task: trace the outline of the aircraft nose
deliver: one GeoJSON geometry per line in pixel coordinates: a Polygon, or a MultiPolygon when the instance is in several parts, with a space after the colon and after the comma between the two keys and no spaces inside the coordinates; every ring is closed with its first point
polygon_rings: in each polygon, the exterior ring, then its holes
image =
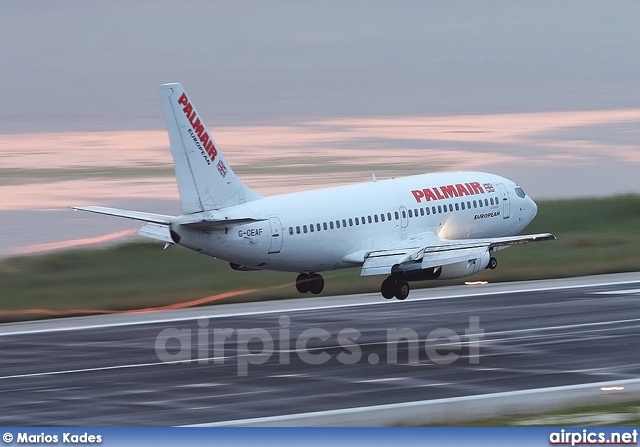
{"type": "Polygon", "coordinates": [[[529,202],[527,207],[529,210],[530,216],[530,220],[534,220],[532,219],[537,215],[537,211],[538,209],[536,203],[530,198],[528,198],[528,202],[529,202]]]}

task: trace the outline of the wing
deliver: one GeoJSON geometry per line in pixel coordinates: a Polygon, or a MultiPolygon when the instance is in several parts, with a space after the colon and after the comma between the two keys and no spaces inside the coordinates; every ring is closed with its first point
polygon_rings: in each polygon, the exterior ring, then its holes
{"type": "MultiPolygon", "coordinates": [[[[421,268],[425,269],[460,262],[479,257],[489,250],[494,248],[525,244],[531,242],[557,239],[552,234],[548,233],[504,237],[461,240],[445,240],[432,233],[428,232],[418,234],[408,238],[400,240],[386,246],[381,249],[363,253],[361,276],[366,276],[386,274],[390,274],[395,265],[411,262],[415,263],[421,261],[421,268]]],[[[344,260],[350,262],[357,262],[353,255],[344,260]]]]}

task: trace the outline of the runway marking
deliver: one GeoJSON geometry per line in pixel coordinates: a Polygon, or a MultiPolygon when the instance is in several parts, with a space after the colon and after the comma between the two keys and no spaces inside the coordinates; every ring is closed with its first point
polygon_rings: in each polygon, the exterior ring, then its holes
{"type": "Polygon", "coordinates": [[[627,289],[629,290],[624,290],[606,291],[592,292],[592,294],[610,295],[625,294],[635,294],[640,293],[640,289],[627,289]]]}
{"type": "Polygon", "coordinates": [[[279,375],[275,375],[267,376],[270,378],[304,378],[308,377],[308,374],[277,374],[279,375]]]}
{"type": "MultiPolygon", "coordinates": [[[[187,364],[201,365],[201,362],[214,360],[217,357],[210,357],[206,358],[200,358],[186,361],[182,360],[168,361],[164,361],[144,363],[124,365],[117,365],[76,369],[69,370],[47,371],[41,372],[0,376],[0,380],[7,379],[21,378],[38,377],[54,375],[58,375],[78,373],[125,369],[130,369],[144,367],[164,365],[187,364]]],[[[220,386],[225,384],[216,384],[220,386]]]]}
{"type": "MultiPolygon", "coordinates": [[[[614,324],[635,323],[640,322],[640,318],[634,318],[636,319],[615,320],[586,323],[580,323],[568,325],[563,325],[543,327],[509,330],[505,331],[485,332],[483,336],[499,335],[514,334],[528,332],[538,332],[552,330],[562,330],[579,328],[590,327],[594,327],[614,324]]],[[[569,334],[561,334],[565,336],[569,334]]]]}
{"type": "MultiPolygon", "coordinates": [[[[0,336],[29,334],[66,331],[95,329],[187,321],[202,318],[212,319],[238,317],[254,315],[266,315],[286,312],[290,313],[369,306],[398,306],[403,304],[385,300],[378,300],[378,295],[375,293],[376,301],[364,302],[353,302],[344,304],[314,305],[296,307],[287,309],[274,309],[224,313],[224,308],[202,309],[202,313],[197,312],[201,309],[196,308],[182,309],[196,314],[187,316],[160,317],[144,320],[142,312],[137,311],[115,314],[120,316],[136,318],[129,321],[123,321],[106,323],[84,324],[68,327],[58,326],[65,321],[56,319],[56,326],[41,328],[11,330],[9,326],[36,326],[50,323],[39,321],[20,323],[10,323],[6,325],[0,325],[0,336]],[[217,312],[212,314],[207,312],[217,312]]],[[[505,290],[468,290],[464,292],[441,296],[414,297],[409,303],[472,297],[561,290],[565,290],[592,287],[598,287],[639,283],[640,279],[626,280],[622,280],[601,282],[588,284],[579,284],[548,286],[534,286],[517,289],[519,283],[497,283],[492,285],[505,286],[511,285],[515,287],[505,290]]],[[[360,297],[373,296],[374,294],[347,295],[351,299],[360,297]]],[[[263,305],[278,305],[281,301],[262,302],[263,305]]],[[[568,279],[560,279],[558,280],[544,280],[543,282],[563,281],[568,279]]]]}
{"type": "MultiPolygon", "coordinates": [[[[5,379],[25,378],[67,374],[92,372],[125,369],[163,365],[184,364],[198,364],[202,361],[212,361],[220,357],[209,357],[201,359],[194,359],[190,361],[185,361],[181,360],[162,362],[153,362],[124,365],[117,365],[67,370],[51,371],[46,371],[42,372],[0,376],[0,380],[5,379]]],[[[640,318],[635,319],[615,320],[608,321],[555,326],[490,332],[484,332],[481,343],[503,342],[531,338],[536,338],[540,336],[528,336],[504,338],[487,338],[492,336],[530,332],[540,332],[552,330],[561,330],[581,328],[595,327],[628,323],[636,323],[640,322],[640,318]]],[[[395,378],[369,379],[356,382],[358,383],[370,383],[401,380],[405,380],[407,377],[399,377],[395,378]]],[[[292,378],[307,377],[307,374],[283,374],[271,376],[277,378],[292,378]]],[[[206,383],[208,384],[201,384],[181,385],[185,387],[210,386],[220,386],[225,384],[206,383]]],[[[324,350],[343,347],[340,345],[332,345],[313,348],[316,350],[324,350]]],[[[373,343],[365,343],[359,346],[374,345],[381,344],[378,342],[373,343]]],[[[424,364],[411,365],[412,366],[432,366],[432,363],[424,364]]],[[[238,356],[228,356],[225,358],[235,358],[238,356]]],[[[620,329],[618,328],[612,328],[609,330],[620,329]]]]}
{"type": "Polygon", "coordinates": [[[179,385],[176,387],[181,388],[205,388],[223,386],[227,385],[229,384],[217,383],[197,383],[193,384],[189,384],[179,385]]]}
{"type": "MultiPolygon", "coordinates": [[[[603,394],[602,387],[614,386],[619,387],[628,385],[632,390],[637,390],[640,385],[640,379],[627,379],[615,381],[596,382],[562,386],[521,390],[466,396],[427,400],[395,403],[302,413],[223,421],[207,423],[184,425],[188,427],[243,426],[295,426],[356,425],[361,426],[366,419],[366,425],[387,425],[414,420],[418,414],[438,414],[439,406],[450,410],[452,404],[463,403],[465,409],[482,408],[483,403],[494,401],[499,403],[515,399],[523,401],[538,397],[546,398],[545,405],[550,406],[549,398],[558,402],[558,396],[562,394],[573,396],[577,393],[587,393],[596,391],[603,394]],[[405,419],[401,414],[410,415],[405,419]]],[[[564,400],[571,400],[569,396],[564,400]]]]}
{"type": "Polygon", "coordinates": [[[161,362],[145,363],[125,365],[107,366],[102,367],[86,368],[69,370],[49,371],[34,373],[18,374],[14,375],[0,376],[0,380],[7,379],[37,377],[53,375],[59,375],[75,373],[90,372],[123,369],[128,369],[140,367],[175,364],[181,363],[185,363],[181,361],[170,361],[166,362],[161,362]]]}
{"type": "Polygon", "coordinates": [[[407,377],[391,377],[387,378],[372,379],[360,380],[353,382],[355,383],[379,383],[394,382],[406,380],[409,378],[407,377]]]}

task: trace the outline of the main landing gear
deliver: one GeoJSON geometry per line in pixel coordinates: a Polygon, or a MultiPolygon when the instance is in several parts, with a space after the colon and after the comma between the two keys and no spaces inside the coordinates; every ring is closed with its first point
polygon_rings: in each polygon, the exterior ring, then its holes
{"type": "Polygon", "coordinates": [[[322,276],[316,273],[300,273],[296,279],[296,288],[299,293],[305,293],[310,292],[313,294],[317,294],[321,293],[324,287],[324,280],[322,276]]]}
{"type": "Polygon", "coordinates": [[[381,292],[382,296],[386,299],[390,299],[395,298],[399,300],[404,300],[409,296],[410,288],[408,282],[398,279],[390,275],[388,278],[384,280],[381,286],[381,292]]]}
{"type": "Polygon", "coordinates": [[[498,263],[497,259],[494,257],[490,257],[490,259],[486,269],[494,269],[497,267],[498,263]]]}

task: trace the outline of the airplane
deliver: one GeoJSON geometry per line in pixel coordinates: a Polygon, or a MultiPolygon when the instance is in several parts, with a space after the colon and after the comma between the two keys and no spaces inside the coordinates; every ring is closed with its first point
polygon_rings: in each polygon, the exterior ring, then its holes
{"type": "Polygon", "coordinates": [[[169,82],[160,88],[183,214],[174,216],[96,206],[72,207],[76,209],[145,222],[138,234],[165,243],[165,247],[176,244],[229,262],[232,270],[272,270],[299,273],[295,282],[298,292],[318,294],[324,289],[324,280],[320,273],[336,269],[360,267],[361,276],[386,275],[380,290],[385,299],[406,300],[410,291],[409,282],[461,278],[498,266],[494,253],[509,246],[556,239],[551,233],[518,235],[538,213],[536,203],[513,181],[493,174],[477,172],[431,173],[378,181],[373,174],[370,182],[264,197],[249,188],[238,178],[213,139],[181,84],[169,82]]]}

